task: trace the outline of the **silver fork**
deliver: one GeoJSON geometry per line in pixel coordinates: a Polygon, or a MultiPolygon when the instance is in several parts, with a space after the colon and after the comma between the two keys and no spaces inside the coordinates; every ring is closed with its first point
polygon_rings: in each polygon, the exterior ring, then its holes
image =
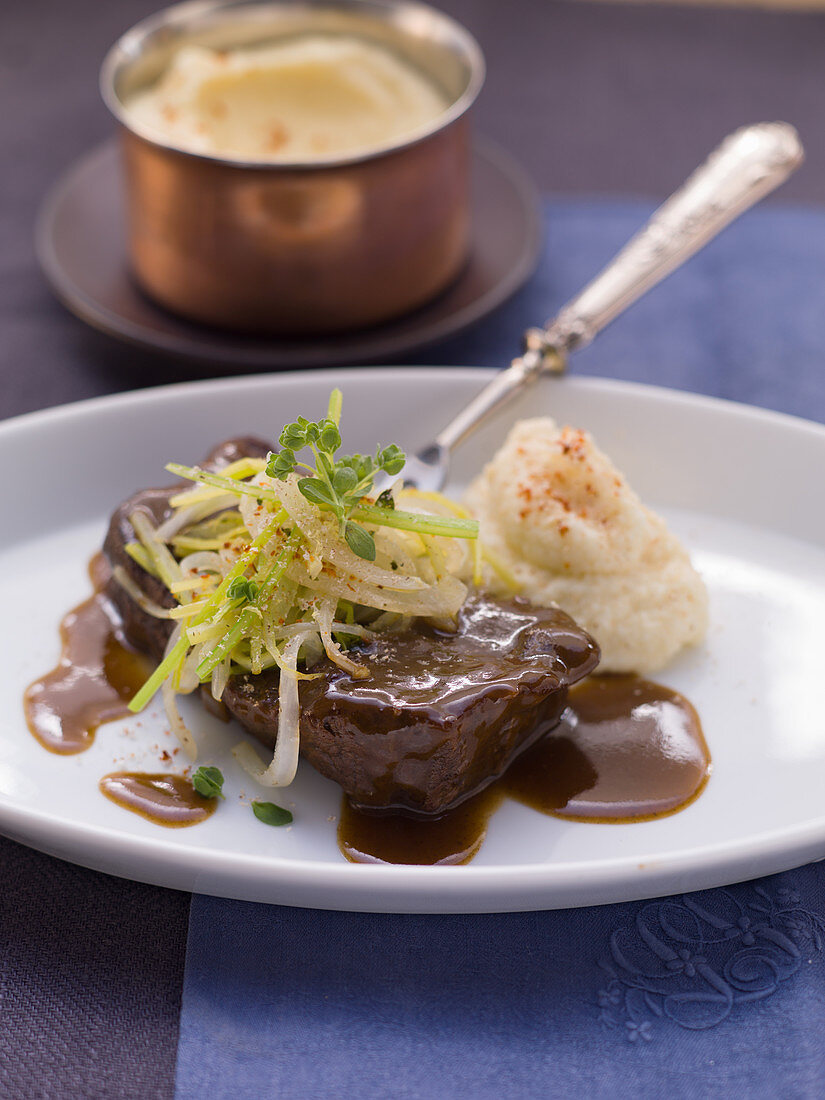
{"type": "Polygon", "coordinates": [[[559,375],[566,371],[568,353],[585,346],[611,321],[718,234],[725,226],[787,179],[804,159],[803,149],[794,127],[780,122],[747,126],[728,136],[714,152],[660,208],[613,260],[543,328],[529,328],[524,337],[524,350],[442,429],[433,441],[407,460],[402,475],[405,481],[425,490],[440,490],[448,475],[451,451],[496,410],[544,373],[559,375]]]}

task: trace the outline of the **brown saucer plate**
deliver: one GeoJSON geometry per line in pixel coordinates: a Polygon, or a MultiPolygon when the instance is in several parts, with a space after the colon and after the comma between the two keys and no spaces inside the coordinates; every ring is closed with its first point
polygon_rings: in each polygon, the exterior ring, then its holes
{"type": "Polygon", "coordinates": [[[531,181],[509,155],[489,142],[479,142],[473,151],[472,172],[473,239],[468,263],[458,280],[430,304],[392,323],[342,336],[286,340],[272,337],[249,337],[188,322],[166,312],[143,295],[129,273],[126,251],[124,210],[117,143],[111,140],[88,153],[59,180],[45,200],[36,226],[36,250],[42,269],[58,298],[80,319],[109,335],[152,350],[231,368],[254,369],[295,368],[387,361],[451,336],[487,315],[513,294],[535,270],[542,242],[542,224],[539,196],[531,181]]]}

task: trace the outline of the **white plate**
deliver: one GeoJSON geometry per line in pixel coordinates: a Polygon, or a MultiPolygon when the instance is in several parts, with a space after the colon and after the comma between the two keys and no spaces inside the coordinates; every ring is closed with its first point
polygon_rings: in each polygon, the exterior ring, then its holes
{"type": "Polygon", "coordinates": [[[96,791],[99,777],[116,767],[157,768],[158,747],[171,741],[157,705],[139,719],[102,727],[90,752],[64,758],[44,751],[26,730],[20,702],[25,685],[52,665],[59,654],[57,625],[63,613],[89,592],[85,565],[101,540],[109,510],[137,487],[164,483],[164,461],[197,459],[219,439],[250,432],[272,438],[287,419],[321,414],[333,383],[343,388],[345,447],[369,450],[378,441],[418,447],[490,377],[479,370],[400,369],[296,374],[178,386],[78,404],[0,425],[0,467],[5,471],[0,546],[0,668],[5,704],[0,722],[0,830],[10,837],[57,856],[116,875],[197,892],[296,905],[374,911],[506,911],[614,902],[718,885],[783,869],[825,856],[825,730],[821,687],[825,662],[825,517],[821,484],[825,463],[825,427],[753,409],[643,386],[577,378],[544,381],[462,449],[455,463],[455,486],[465,481],[492,452],[515,417],[541,413],[590,429],[648,503],[662,511],[690,548],[711,592],[712,624],[706,646],[680,659],[657,678],[687,694],[699,710],[715,765],[704,795],[682,813],[655,822],[599,826],[544,817],[513,802],[495,814],[481,852],[467,868],[348,865],[335,847],[339,789],[303,765],[294,786],[278,798],[295,812],[295,825],[277,830],[260,825],[237,796],[262,797],[227,755],[232,736],[196,708],[189,712],[204,734],[203,759],[223,768],[230,797],[206,823],[187,830],[165,830],[111,804],[96,791]]]}

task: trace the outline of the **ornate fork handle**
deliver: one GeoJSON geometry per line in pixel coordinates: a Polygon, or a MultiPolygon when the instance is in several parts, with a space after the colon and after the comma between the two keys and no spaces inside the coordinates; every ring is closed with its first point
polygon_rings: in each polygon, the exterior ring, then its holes
{"type": "Polygon", "coordinates": [[[436,438],[435,447],[441,452],[449,451],[501,404],[544,372],[564,373],[568,352],[587,345],[613,319],[713,238],[733,220],[784,181],[801,163],[805,155],[794,127],[784,123],[764,123],[743,128],[728,137],[688,179],[683,186],[655,212],[648,223],[602,271],[543,328],[530,328],[525,335],[525,350],[478,395],[436,438]]]}

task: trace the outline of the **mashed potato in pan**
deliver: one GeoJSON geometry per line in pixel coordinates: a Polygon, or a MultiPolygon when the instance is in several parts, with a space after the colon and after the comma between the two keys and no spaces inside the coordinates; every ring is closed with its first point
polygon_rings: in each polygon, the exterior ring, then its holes
{"type": "Polygon", "coordinates": [[[469,488],[467,505],[481,523],[481,540],[519,582],[523,594],[536,604],[557,603],[595,637],[602,649],[601,671],[650,673],[664,666],[684,647],[702,641],[708,625],[707,592],[681,544],[658,516],[645,506],[620,473],[583,430],[559,426],[549,417],[517,422],[498,454],[469,488]]]}
{"type": "Polygon", "coordinates": [[[348,36],[307,35],[253,48],[219,51],[186,45],[176,53],[169,68],[154,85],[131,96],[125,103],[131,121],[191,152],[266,163],[305,161],[362,154],[402,139],[430,125],[449,105],[441,90],[403,58],[371,41],[348,36]]]}

